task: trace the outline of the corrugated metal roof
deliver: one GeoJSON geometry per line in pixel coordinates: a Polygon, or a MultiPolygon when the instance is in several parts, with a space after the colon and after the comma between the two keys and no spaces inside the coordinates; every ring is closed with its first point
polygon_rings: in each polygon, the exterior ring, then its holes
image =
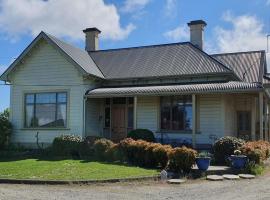
{"type": "Polygon", "coordinates": [[[227,92],[239,92],[258,91],[262,89],[262,85],[257,83],[235,82],[229,82],[225,83],[219,83],[199,84],[177,85],[155,86],[133,87],[106,88],[100,88],[87,91],[86,95],[93,98],[109,97],[132,96],[148,96],[157,95],[157,96],[174,94],[172,95],[180,94],[203,93],[208,93],[206,92],[212,93],[227,92]]]}
{"type": "Polygon", "coordinates": [[[49,34],[45,33],[54,43],[73,59],[76,63],[82,67],[84,71],[92,75],[102,78],[104,78],[103,74],[102,73],[96,65],[92,59],[87,52],[87,51],[77,48],[69,44],[64,42],[53,36],[49,34]]]}
{"type": "Polygon", "coordinates": [[[110,50],[105,50],[89,52],[91,56],[102,72],[106,79],[114,79],[152,77],[173,76],[184,75],[226,73],[232,73],[232,71],[216,60],[187,41],[186,43],[180,43],[139,47],[110,50]]]}
{"type": "Polygon", "coordinates": [[[263,73],[264,67],[264,51],[255,51],[251,52],[239,52],[235,53],[219,54],[212,55],[212,58],[213,57],[221,62],[225,65],[227,66],[234,71],[236,75],[244,81],[249,82],[262,82],[263,73]]]}

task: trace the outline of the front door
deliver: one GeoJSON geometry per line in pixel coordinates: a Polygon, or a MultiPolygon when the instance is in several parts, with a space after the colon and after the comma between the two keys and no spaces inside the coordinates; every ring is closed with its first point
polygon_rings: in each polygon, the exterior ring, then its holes
{"type": "Polygon", "coordinates": [[[238,137],[247,140],[251,140],[251,112],[249,111],[238,111],[237,114],[237,125],[238,137]]]}
{"type": "Polygon", "coordinates": [[[127,133],[126,132],[127,128],[126,127],[126,109],[125,104],[123,105],[113,105],[112,110],[112,126],[111,137],[112,141],[117,142],[118,142],[123,139],[126,138],[127,133]]]}

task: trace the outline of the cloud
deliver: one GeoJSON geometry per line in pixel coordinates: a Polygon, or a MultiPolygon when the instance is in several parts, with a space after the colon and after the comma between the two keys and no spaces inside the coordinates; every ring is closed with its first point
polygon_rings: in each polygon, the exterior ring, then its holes
{"type": "Polygon", "coordinates": [[[270,0],[267,0],[266,5],[270,5],[270,0]]]}
{"type": "Polygon", "coordinates": [[[129,24],[125,27],[122,27],[120,23],[120,17],[116,7],[112,4],[107,4],[102,0],[79,0],[73,1],[59,0],[42,1],[32,0],[6,0],[4,1],[0,0],[0,28],[1,32],[7,35],[11,39],[17,39],[23,35],[30,34],[34,36],[38,34],[42,30],[46,31],[59,37],[67,37],[73,40],[83,39],[84,36],[82,32],[83,29],[89,27],[98,27],[102,32],[101,37],[105,39],[118,40],[126,38],[135,28],[134,24],[129,24]]]}
{"type": "Polygon", "coordinates": [[[128,13],[132,13],[133,12],[142,10],[151,0],[125,0],[123,7],[122,6],[121,11],[128,13]]]}
{"type": "Polygon", "coordinates": [[[217,42],[217,47],[219,51],[224,52],[244,51],[255,50],[259,50],[266,49],[266,35],[263,31],[264,24],[255,16],[249,15],[233,16],[230,12],[226,12],[223,16],[223,20],[231,24],[233,28],[229,29],[226,29],[219,26],[215,28],[215,35],[217,42]]]}
{"type": "MultiPolygon", "coordinates": [[[[233,13],[226,11],[222,17],[224,21],[232,25],[232,28],[228,29],[223,28],[219,26],[214,29],[214,42],[207,42],[206,50],[211,53],[221,52],[233,52],[244,51],[265,50],[267,47],[266,38],[266,34],[263,29],[264,25],[262,21],[259,20],[256,16],[252,15],[245,15],[235,16],[231,14],[233,13]]],[[[270,56],[268,52],[267,57],[267,63],[270,63],[270,56]]]]}
{"type": "Polygon", "coordinates": [[[165,16],[168,17],[172,18],[176,16],[177,2],[176,0],[166,0],[165,5],[165,16]]]}
{"type": "Polygon", "coordinates": [[[181,25],[172,30],[170,30],[164,33],[164,36],[170,40],[175,41],[180,41],[187,40],[189,37],[189,31],[187,26],[185,25],[181,25]]]}

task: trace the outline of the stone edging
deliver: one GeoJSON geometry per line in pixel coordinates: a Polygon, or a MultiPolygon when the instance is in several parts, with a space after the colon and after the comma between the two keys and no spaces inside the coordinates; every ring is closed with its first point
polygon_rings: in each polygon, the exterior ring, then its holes
{"type": "Polygon", "coordinates": [[[78,180],[74,181],[70,180],[43,180],[23,179],[1,179],[0,177],[0,184],[21,184],[40,185],[61,185],[80,184],[89,184],[108,183],[126,182],[135,181],[142,181],[157,180],[161,179],[159,175],[155,176],[139,177],[128,178],[125,178],[100,180],[78,180]]]}

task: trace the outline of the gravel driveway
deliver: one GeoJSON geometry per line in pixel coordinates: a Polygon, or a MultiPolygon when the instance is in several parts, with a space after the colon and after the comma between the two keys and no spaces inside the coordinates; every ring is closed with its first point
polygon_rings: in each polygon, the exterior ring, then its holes
{"type": "Polygon", "coordinates": [[[64,200],[73,199],[96,199],[100,200],[107,199],[127,199],[131,200],[146,199],[179,199],[192,200],[196,199],[207,200],[214,200],[218,199],[227,200],[270,200],[270,175],[265,175],[265,176],[251,180],[226,181],[220,182],[210,182],[201,180],[197,181],[191,181],[182,185],[169,185],[165,183],[153,182],[141,183],[119,183],[99,185],[83,185],[81,186],[77,185],[59,186],[37,185],[20,185],[0,184],[0,200],[9,199],[22,199],[26,200],[31,199],[66,199],[64,200]]]}

